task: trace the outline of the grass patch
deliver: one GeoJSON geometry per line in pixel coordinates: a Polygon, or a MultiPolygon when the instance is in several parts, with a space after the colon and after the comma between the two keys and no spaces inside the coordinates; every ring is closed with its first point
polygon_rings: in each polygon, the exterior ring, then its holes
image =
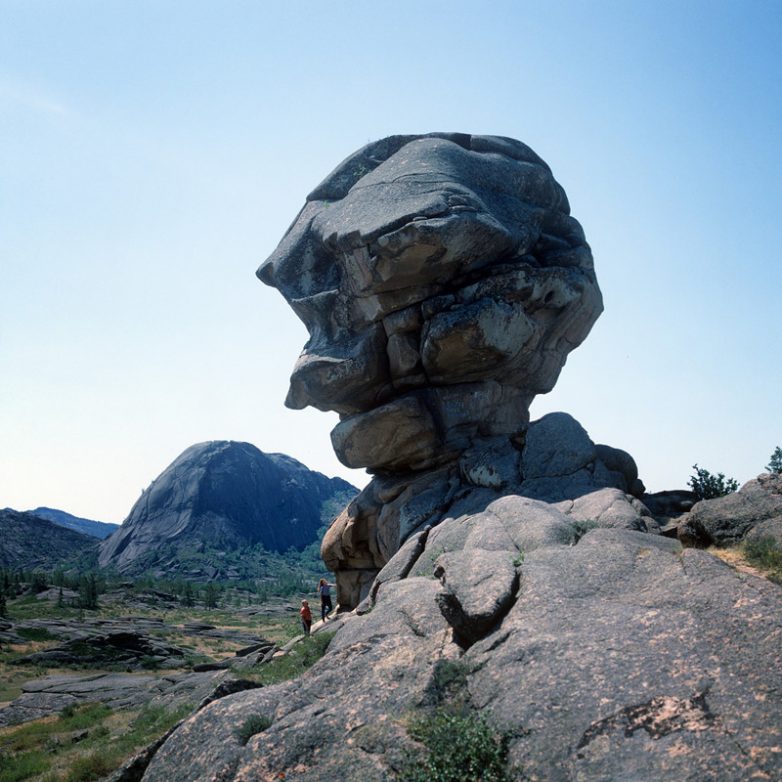
{"type": "Polygon", "coordinates": [[[110,708],[102,704],[91,704],[78,708],[68,707],[62,711],[60,717],[54,720],[32,722],[16,728],[4,735],[0,735],[0,752],[17,753],[39,748],[55,735],[92,728],[100,723],[113,712],[110,708]]]}
{"type": "Polygon", "coordinates": [[[113,771],[140,749],[161,736],[193,710],[190,706],[184,706],[170,712],[160,707],[144,709],[129,722],[129,716],[122,716],[103,704],[90,704],[76,708],[65,708],[58,718],[38,721],[0,732],[0,782],[19,782],[33,778],[44,778],[48,782],[89,782],[100,779],[113,771]],[[88,730],[88,734],[75,744],[72,739],[75,732],[88,730]]]}
{"type": "Polygon", "coordinates": [[[251,737],[266,730],[272,724],[272,720],[262,715],[256,714],[249,717],[235,730],[235,734],[242,745],[246,745],[251,737]]]}
{"type": "Polygon", "coordinates": [[[116,767],[110,754],[99,750],[88,755],[76,758],[72,764],[69,770],[63,778],[63,782],[93,782],[111,773],[116,767]]]}
{"type": "Polygon", "coordinates": [[[19,782],[26,780],[47,770],[49,766],[45,753],[41,751],[33,751],[20,754],[14,758],[10,758],[0,751],[0,782],[19,782]]]}
{"type": "Polygon", "coordinates": [[[748,562],[764,571],[768,578],[778,584],[782,584],[782,550],[773,538],[768,537],[755,540],[745,540],[742,544],[742,550],[748,562]]]}
{"type": "Polygon", "coordinates": [[[296,678],[307,670],[324,655],[334,633],[319,632],[303,639],[290,650],[287,654],[264,663],[251,678],[264,685],[270,685],[296,678]]]}
{"type": "Polygon", "coordinates": [[[511,782],[506,770],[509,736],[497,731],[475,712],[454,713],[441,708],[425,716],[414,718],[408,725],[408,732],[411,737],[425,746],[426,752],[422,757],[412,760],[402,770],[398,778],[402,782],[511,782]]]}

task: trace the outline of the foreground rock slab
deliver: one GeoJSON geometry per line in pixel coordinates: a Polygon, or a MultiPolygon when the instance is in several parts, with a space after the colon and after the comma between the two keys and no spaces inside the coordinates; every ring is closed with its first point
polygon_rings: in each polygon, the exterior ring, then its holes
{"type": "Polygon", "coordinates": [[[508,497],[479,524],[472,515],[450,520],[428,532],[425,543],[400,554],[419,551],[411,568],[394,568],[399,578],[383,581],[368,612],[343,617],[326,656],[300,681],[233,695],[216,702],[183,724],[156,753],[144,777],[146,781],[216,779],[238,781],[284,779],[306,782],[393,780],[405,763],[423,751],[406,732],[408,718],[460,698],[510,736],[510,762],[526,780],[554,781],[640,779],[724,780],[779,779],[782,768],[782,588],[763,579],[738,573],[703,550],[683,549],[677,541],[634,529],[593,528],[574,544],[563,534],[570,521],[564,511],[535,500],[508,497]],[[466,612],[484,617],[484,608],[503,603],[502,593],[481,592],[480,570],[504,558],[500,567],[518,571],[518,588],[497,613],[497,623],[466,638],[442,604],[443,589],[459,595],[466,612]],[[251,715],[263,715],[272,724],[243,746],[231,731],[251,715]],[[445,669],[457,683],[458,692],[443,684],[445,669]],[[520,562],[519,540],[528,541],[520,562]]]}

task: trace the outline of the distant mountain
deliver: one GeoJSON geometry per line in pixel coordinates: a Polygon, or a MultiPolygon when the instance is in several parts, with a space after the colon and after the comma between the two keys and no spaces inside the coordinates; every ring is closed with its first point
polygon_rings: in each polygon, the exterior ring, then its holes
{"type": "Polygon", "coordinates": [[[323,528],[359,490],[342,479],[326,477],[284,454],[266,454],[251,444],[231,441],[211,441],[191,446],[157,477],[143,493],[120,528],[100,544],[99,565],[130,575],[151,572],[157,575],[180,576],[191,578],[252,578],[259,556],[264,552],[285,552],[291,549],[301,550],[317,540],[323,528]],[[253,548],[253,557],[246,554],[249,548],[253,548]]]}
{"type": "Polygon", "coordinates": [[[100,539],[104,539],[118,530],[118,525],[77,517],[64,511],[43,507],[39,507],[29,512],[37,516],[48,520],[60,526],[100,539]]]}
{"type": "Polygon", "coordinates": [[[0,511],[0,567],[26,570],[41,569],[51,569],[64,562],[93,551],[97,548],[98,542],[95,538],[63,527],[29,512],[21,512],[7,508],[0,511]]]}

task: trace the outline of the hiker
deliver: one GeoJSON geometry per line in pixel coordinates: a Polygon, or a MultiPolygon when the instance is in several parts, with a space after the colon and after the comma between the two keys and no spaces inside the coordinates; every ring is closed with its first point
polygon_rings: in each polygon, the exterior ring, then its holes
{"type": "Polygon", "coordinates": [[[306,635],[310,635],[310,633],[312,622],[312,613],[308,601],[304,598],[301,602],[300,616],[303,629],[306,635]]]}
{"type": "Polygon", "coordinates": [[[328,583],[325,578],[321,578],[317,590],[321,600],[321,611],[322,621],[326,622],[328,614],[333,609],[330,592],[330,588],[334,585],[328,583]]]}

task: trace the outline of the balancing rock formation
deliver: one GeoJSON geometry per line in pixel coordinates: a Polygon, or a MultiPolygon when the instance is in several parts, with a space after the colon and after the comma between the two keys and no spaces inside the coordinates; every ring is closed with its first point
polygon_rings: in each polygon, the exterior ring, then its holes
{"type": "Polygon", "coordinates": [[[377,573],[416,529],[439,519],[458,494],[475,486],[503,492],[522,481],[521,460],[533,397],[552,390],[569,352],[583,341],[602,310],[602,300],[582,228],[571,215],[567,198],[546,164],[527,146],[512,139],[461,134],[431,134],[423,136],[394,136],[369,145],[345,160],[313,193],[276,250],[257,272],[263,281],[278,288],[309,330],[310,338],[296,364],[286,404],[296,409],[307,405],[340,413],[341,420],[331,435],[339,459],[349,467],[366,467],[378,477],[332,528],[322,547],[325,562],[337,574],[338,602],[350,608],[363,598],[377,573]]]}
{"type": "MultiPolygon", "coordinates": [[[[507,778],[529,782],[603,782],[659,780],[730,782],[782,779],[782,589],[764,578],[738,572],[709,553],[664,536],[646,504],[634,461],[623,451],[594,443],[576,420],[561,412],[527,424],[529,401],[552,387],[569,351],[585,337],[601,306],[588,247],[546,165],[518,141],[455,134],[387,138],[350,156],[315,192],[259,275],[283,291],[312,334],[293,374],[288,404],[335,409],[343,416],[332,437],[343,462],[369,467],[376,476],[335,522],[323,542],[324,559],[336,571],[340,612],[325,628],[336,632],[325,655],[300,679],[226,696],[199,711],[176,729],[149,761],[142,782],[273,782],[389,782],[406,777],[412,762],[426,769],[427,749],[410,734],[411,719],[457,711],[467,720],[482,719],[505,741],[507,778]],[[264,726],[246,742],[236,730],[252,719],[264,726]]],[[[736,501],[764,509],[764,524],[776,523],[778,484],[761,479],[736,501]]],[[[724,528],[719,518],[696,505],[686,517],[695,534],[724,528]]],[[[654,498],[665,523],[693,503],[674,493],[654,498]]],[[[455,752],[469,743],[457,732],[449,743],[455,752]]],[[[733,503],[717,514],[739,511],[733,503]]]]}

